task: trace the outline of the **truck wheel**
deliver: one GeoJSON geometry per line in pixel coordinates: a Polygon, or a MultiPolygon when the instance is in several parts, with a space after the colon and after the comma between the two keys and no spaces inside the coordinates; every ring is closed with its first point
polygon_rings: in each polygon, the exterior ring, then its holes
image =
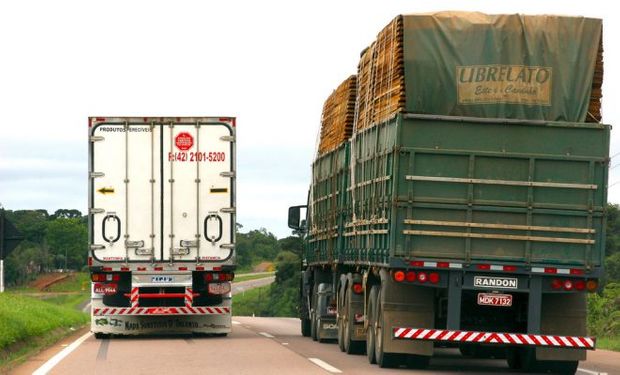
{"type": "MultiPolygon", "coordinates": [[[[384,353],[383,337],[384,327],[383,313],[382,309],[380,305],[380,296],[377,299],[377,312],[375,324],[375,356],[377,364],[382,368],[388,368],[395,367],[398,361],[399,355],[394,353],[384,353]]],[[[379,291],[379,296],[381,294],[379,291]]]]}
{"type": "Polygon", "coordinates": [[[317,328],[317,321],[315,317],[314,313],[311,313],[311,339],[312,337],[313,341],[317,341],[318,339],[317,333],[318,335],[317,328]]]}
{"type": "Polygon", "coordinates": [[[527,372],[541,373],[568,374],[574,375],[577,370],[578,366],[578,361],[546,361],[536,360],[535,355],[535,348],[524,348],[526,349],[520,352],[521,356],[520,358],[523,368],[527,372]]]}
{"type": "Polygon", "coordinates": [[[375,350],[375,333],[374,329],[375,313],[376,308],[375,307],[377,303],[378,288],[377,286],[373,286],[370,291],[368,307],[368,314],[367,318],[368,322],[367,333],[366,346],[366,350],[368,361],[372,364],[376,363],[375,350]]]}
{"type": "Polygon", "coordinates": [[[320,343],[324,343],[327,341],[321,335],[321,330],[322,322],[320,318],[317,318],[316,321],[317,321],[316,326],[317,326],[316,331],[317,341],[320,343]]]}
{"type": "Polygon", "coordinates": [[[351,306],[352,302],[352,298],[351,294],[348,290],[345,296],[345,313],[343,317],[344,335],[344,346],[346,354],[362,354],[364,350],[364,343],[360,341],[355,341],[351,339],[351,334],[355,329],[355,324],[354,320],[356,318],[353,316],[351,306]]]}
{"type": "Polygon", "coordinates": [[[521,355],[519,348],[515,348],[513,347],[511,348],[507,348],[506,351],[506,360],[509,367],[511,369],[515,370],[519,370],[523,368],[522,360],[521,355]]]}
{"type": "Polygon", "coordinates": [[[338,325],[338,338],[337,340],[340,351],[345,352],[346,348],[345,347],[344,335],[345,336],[344,320],[343,316],[339,314],[338,319],[337,317],[338,325]]]}
{"type": "Polygon", "coordinates": [[[96,339],[108,339],[110,338],[110,334],[99,332],[95,332],[94,335],[96,339]]]}
{"type": "Polygon", "coordinates": [[[427,368],[430,362],[430,356],[425,356],[412,354],[408,354],[407,356],[406,354],[407,367],[411,369],[423,369],[427,368]]]}
{"type": "Polygon", "coordinates": [[[311,320],[307,318],[301,318],[301,332],[303,337],[309,337],[311,334],[311,320]]]}

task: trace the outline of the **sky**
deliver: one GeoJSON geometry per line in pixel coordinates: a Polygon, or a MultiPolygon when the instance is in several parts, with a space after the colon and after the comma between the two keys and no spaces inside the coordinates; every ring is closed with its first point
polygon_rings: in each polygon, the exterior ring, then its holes
{"type": "MultiPolygon", "coordinates": [[[[603,18],[605,75],[603,90],[603,123],[620,124],[620,53],[620,45],[612,39],[620,35],[620,15],[609,1],[529,1],[509,2],[487,1],[368,1],[364,0],[264,1],[115,1],[42,1],[1,1],[0,5],[0,204],[10,210],[75,208],[85,212],[87,207],[87,116],[237,116],[238,220],[244,231],[263,227],[280,238],[291,234],[286,225],[287,206],[305,203],[324,101],[347,76],[356,73],[360,52],[374,40],[378,32],[398,14],[451,10],[479,11],[489,13],[560,14],[603,18]]],[[[620,155],[611,159],[609,201],[620,203],[620,155]]],[[[611,156],[620,152],[620,137],[612,130],[611,156]]]]}

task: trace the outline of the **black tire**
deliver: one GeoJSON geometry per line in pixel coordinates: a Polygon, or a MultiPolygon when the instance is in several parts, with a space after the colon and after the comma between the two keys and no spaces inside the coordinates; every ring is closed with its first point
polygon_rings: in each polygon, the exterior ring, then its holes
{"type": "Polygon", "coordinates": [[[228,336],[228,333],[216,333],[212,335],[215,337],[224,337],[228,336]]]}
{"type": "Polygon", "coordinates": [[[320,328],[322,323],[320,318],[317,318],[316,321],[316,333],[317,341],[320,343],[325,343],[326,341],[325,339],[321,337],[321,330],[320,328]]]}
{"type": "Polygon", "coordinates": [[[408,354],[410,355],[406,355],[406,357],[407,367],[411,369],[423,369],[427,368],[430,362],[431,357],[429,356],[418,355],[412,354],[408,354]]]}
{"type": "Polygon", "coordinates": [[[511,347],[506,349],[506,360],[509,368],[513,370],[520,370],[524,367],[523,366],[521,354],[519,348],[515,348],[511,347]]]}
{"type": "Polygon", "coordinates": [[[348,354],[363,354],[365,347],[365,343],[362,341],[356,341],[351,339],[351,334],[355,329],[354,316],[351,311],[352,296],[348,290],[345,296],[345,313],[343,317],[344,335],[344,351],[348,354]]]}
{"type": "Polygon", "coordinates": [[[375,350],[375,333],[374,329],[375,313],[375,307],[377,303],[378,288],[377,286],[373,286],[370,291],[368,306],[368,323],[366,345],[366,350],[367,356],[369,363],[374,364],[376,363],[375,350]]]}
{"type": "Polygon", "coordinates": [[[95,338],[100,340],[103,339],[108,339],[110,338],[110,334],[99,332],[95,332],[97,333],[94,333],[95,338]]]}
{"type": "Polygon", "coordinates": [[[379,296],[377,299],[376,318],[374,332],[375,330],[375,356],[377,364],[382,368],[391,368],[397,366],[399,360],[401,356],[395,353],[386,353],[384,350],[384,338],[383,340],[384,330],[383,312],[380,303],[380,298],[381,292],[379,292],[379,296]]]}
{"type": "Polygon", "coordinates": [[[303,337],[309,337],[311,334],[311,323],[310,319],[306,318],[301,318],[301,333],[303,337]]]}
{"type": "Polygon", "coordinates": [[[520,352],[523,368],[526,372],[541,373],[566,374],[570,374],[572,375],[576,373],[578,366],[578,361],[544,361],[536,360],[535,355],[535,348],[527,348],[520,352]]]}
{"type": "Polygon", "coordinates": [[[345,332],[344,324],[343,319],[344,321],[342,314],[339,314],[338,319],[338,338],[337,340],[340,351],[344,352],[346,351],[345,344],[345,338],[344,340],[345,332]]]}
{"type": "Polygon", "coordinates": [[[315,314],[313,313],[311,313],[311,337],[313,341],[317,341],[318,339],[317,319],[315,318],[315,314]]]}
{"type": "Polygon", "coordinates": [[[473,354],[473,349],[472,345],[466,344],[464,344],[459,346],[459,351],[463,357],[471,357],[473,354]]]}

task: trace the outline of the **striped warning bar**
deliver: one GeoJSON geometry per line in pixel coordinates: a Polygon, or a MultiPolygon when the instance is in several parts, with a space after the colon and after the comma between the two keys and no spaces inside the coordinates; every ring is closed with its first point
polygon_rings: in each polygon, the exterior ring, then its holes
{"type": "Polygon", "coordinates": [[[476,343],[489,344],[550,347],[572,348],[594,350],[595,348],[595,338],[589,337],[543,335],[511,333],[461,331],[409,328],[397,327],[393,329],[393,338],[398,339],[423,340],[449,342],[476,343]]]}
{"type": "Polygon", "coordinates": [[[185,307],[142,307],[120,308],[93,308],[93,316],[114,315],[213,315],[230,314],[230,307],[185,307]]]}

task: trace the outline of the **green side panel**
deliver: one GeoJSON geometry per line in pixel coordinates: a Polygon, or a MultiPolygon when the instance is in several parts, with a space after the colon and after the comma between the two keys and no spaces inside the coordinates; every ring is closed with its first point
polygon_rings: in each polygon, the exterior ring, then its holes
{"type": "Polygon", "coordinates": [[[594,124],[484,121],[472,119],[444,118],[433,119],[406,115],[399,128],[401,143],[397,172],[396,198],[398,209],[396,220],[391,224],[396,239],[393,256],[409,258],[434,258],[473,261],[501,261],[527,263],[599,266],[604,252],[604,209],[606,198],[609,126],[594,124]]]}
{"type": "Polygon", "coordinates": [[[610,127],[606,125],[560,122],[511,121],[404,114],[355,134],[350,143],[314,161],[310,205],[310,233],[306,259],[307,263],[389,264],[391,258],[505,262],[510,264],[600,266],[604,252],[604,210],[606,198],[610,127]]]}
{"type": "Polygon", "coordinates": [[[332,263],[339,258],[343,240],[343,225],[345,216],[350,216],[350,206],[348,202],[350,195],[348,190],[349,184],[349,143],[347,142],[336,149],[323,155],[316,159],[312,166],[312,181],[309,206],[309,221],[308,226],[309,230],[308,243],[305,256],[306,261],[310,263],[332,263]]]}
{"type": "Polygon", "coordinates": [[[404,63],[407,112],[428,114],[496,118],[511,118],[579,122],[585,121],[588,108],[597,53],[602,32],[602,20],[579,17],[508,15],[487,15],[479,13],[442,12],[433,14],[403,16],[404,63]]]}

